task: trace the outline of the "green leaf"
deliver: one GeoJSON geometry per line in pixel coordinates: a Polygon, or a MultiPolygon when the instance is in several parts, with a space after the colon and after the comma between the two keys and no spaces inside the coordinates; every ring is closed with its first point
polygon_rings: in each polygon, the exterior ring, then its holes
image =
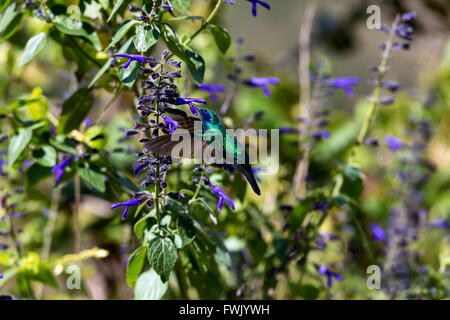
{"type": "MultiPolygon", "coordinates": [[[[94,83],[99,80],[110,67],[113,60],[113,58],[111,58],[106,61],[106,62],[102,67],[96,74],[93,78],[88,86],[88,88],[91,88],[94,83]]],[[[133,38],[130,38],[119,50],[117,53],[122,53],[126,52],[126,51],[131,44],[133,40],[133,38]]]]}
{"type": "Polygon", "coordinates": [[[37,149],[32,152],[33,156],[39,164],[45,167],[51,167],[55,166],[57,156],[55,148],[54,148],[50,146],[44,146],[41,148],[37,149]]]}
{"type": "Polygon", "coordinates": [[[106,176],[101,173],[95,171],[90,168],[84,167],[79,167],[78,170],[79,173],[81,178],[92,187],[99,191],[99,192],[104,193],[106,189],[105,181],[105,177],[106,176]]]}
{"type": "Polygon", "coordinates": [[[152,211],[143,217],[135,223],[134,227],[134,231],[136,235],[139,239],[142,239],[144,235],[145,230],[150,228],[150,227],[156,223],[156,214],[155,210],[152,210],[152,211]],[[150,222],[149,219],[153,219],[150,222]]]}
{"type": "Polygon", "coordinates": [[[177,259],[177,250],[175,245],[170,238],[155,237],[151,240],[149,244],[148,257],[150,264],[157,274],[159,274],[163,282],[167,282],[169,278],[170,274],[174,267],[175,263],[177,259]]]}
{"type": "Polygon", "coordinates": [[[65,134],[70,132],[75,129],[77,129],[88,113],[94,102],[94,98],[90,90],[86,88],[80,88],[70,97],[63,103],[58,129],[59,132],[65,134]]]}
{"type": "Polygon", "coordinates": [[[115,3],[110,15],[108,18],[107,22],[109,22],[114,15],[120,8],[124,2],[124,0],[118,0],[116,1],[115,2],[115,3]]]}
{"type": "Polygon", "coordinates": [[[209,23],[208,28],[213,36],[216,43],[220,51],[224,54],[226,53],[230,46],[232,41],[231,37],[227,30],[219,26],[211,24],[210,25],[209,23]]]}
{"type": "Polygon", "coordinates": [[[0,19],[0,34],[2,34],[7,28],[16,16],[19,13],[15,11],[16,5],[15,3],[11,3],[13,4],[9,5],[3,14],[0,19]]]}
{"type": "Polygon", "coordinates": [[[172,52],[173,53],[185,62],[187,66],[195,81],[199,83],[203,82],[205,70],[205,63],[202,57],[194,50],[190,47],[182,43],[176,34],[174,29],[168,24],[163,24],[163,37],[167,45],[172,52]]]}
{"type": "Polygon", "coordinates": [[[132,27],[140,22],[136,20],[130,20],[121,26],[117,32],[115,34],[111,40],[110,44],[108,46],[105,50],[106,51],[107,50],[119,42],[127,33],[132,27]]]}
{"type": "Polygon", "coordinates": [[[127,69],[123,69],[123,68],[119,69],[119,73],[120,79],[123,84],[128,87],[132,87],[134,84],[137,78],[139,69],[139,63],[136,61],[132,61],[130,65],[129,65],[127,69]]]}
{"type": "Polygon", "coordinates": [[[27,184],[30,186],[35,186],[36,184],[50,176],[51,176],[51,169],[48,167],[44,167],[37,163],[35,163],[31,166],[30,166],[26,172],[27,180],[27,184]]]}
{"type": "Polygon", "coordinates": [[[133,43],[137,51],[141,53],[145,52],[157,43],[160,35],[160,31],[156,26],[152,25],[148,26],[140,25],[136,27],[136,33],[133,40],[133,43]]]}
{"type": "Polygon", "coordinates": [[[130,255],[127,266],[126,279],[127,283],[130,287],[134,287],[136,283],[144,265],[147,254],[148,246],[144,245],[139,247],[130,255]]]}
{"type": "Polygon", "coordinates": [[[29,143],[32,137],[32,129],[30,128],[23,128],[18,131],[18,133],[13,136],[10,140],[8,150],[8,163],[11,167],[14,163],[19,157],[29,143]]]}
{"type": "Polygon", "coordinates": [[[41,32],[28,40],[23,54],[20,59],[19,66],[20,67],[22,67],[30,61],[46,46],[47,42],[47,37],[45,32],[41,32]]]}
{"type": "Polygon", "coordinates": [[[26,14],[15,11],[16,6],[13,2],[6,10],[0,19],[0,41],[6,40],[10,37],[17,31],[20,26],[22,21],[26,14]]]}
{"type": "Polygon", "coordinates": [[[140,275],[136,283],[135,290],[135,300],[160,300],[164,295],[167,291],[168,287],[168,283],[163,283],[158,275],[153,268],[140,275]]]}
{"type": "Polygon", "coordinates": [[[97,34],[94,30],[93,27],[86,23],[76,23],[71,19],[67,17],[58,17],[55,24],[56,28],[61,32],[65,34],[82,37],[88,41],[93,45],[95,49],[99,51],[102,49],[100,40],[97,34]]]}

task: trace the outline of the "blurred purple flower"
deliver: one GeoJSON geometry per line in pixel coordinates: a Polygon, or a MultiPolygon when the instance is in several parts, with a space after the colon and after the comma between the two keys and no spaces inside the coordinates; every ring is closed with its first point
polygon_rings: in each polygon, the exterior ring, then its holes
{"type": "Polygon", "coordinates": [[[52,168],[51,172],[52,174],[56,174],[56,180],[58,183],[61,179],[64,173],[65,167],[69,165],[71,163],[72,159],[71,155],[61,162],[57,164],[52,168]]]}
{"type": "Polygon", "coordinates": [[[195,103],[203,104],[207,104],[207,101],[202,99],[188,98],[178,98],[176,102],[175,101],[175,105],[186,105],[186,104],[190,106],[190,109],[193,115],[198,115],[198,114],[195,103]]]}
{"type": "Polygon", "coordinates": [[[428,223],[427,226],[429,227],[433,227],[443,229],[448,229],[450,226],[449,222],[445,220],[441,219],[437,220],[435,220],[428,223]]]}
{"type": "Polygon", "coordinates": [[[325,275],[327,278],[327,284],[328,288],[331,288],[333,284],[333,278],[340,281],[343,280],[343,276],[337,273],[331,271],[327,268],[324,266],[316,266],[317,270],[320,274],[325,275]]]}
{"type": "Polygon", "coordinates": [[[384,230],[383,230],[381,226],[375,223],[370,223],[370,228],[372,231],[372,235],[375,240],[382,242],[386,240],[386,234],[384,230]]]}
{"type": "Polygon", "coordinates": [[[216,193],[219,197],[218,205],[217,206],[217,210],[220,212],[222,209],[224,200],[226,201],[233,211],[234,209],[235,211],[235,206],[233,201],[229,198],[219,186],[215,185],[213,185],[212,188],[213,192],[216,193]]]}
{"type": "Polygon", "coordinates": [[[329,87],[337,89],[342,88],[346,94],[347,96],[351,97],[355,94],[354,93],[352,86],[358,85],[360,80],[356,77],[351,77],[347,78],[338,78],[327,80],[324,85],[330,86],[329,87]]]}
{"type": "Polygon", "coordinates": [[[235,4],[235,0],[223,0],[224,3],[229,4],[235,4]]]}
{"type": "Polygon", "coordinates": [[[388,148],[393,151],[397,151],[403,148],[403,144],[402,140],[392,135],[389,135],[385,136],[385,143],[388,148]]]}
{"type": "Polygon", "coordinates": [[[140,203],[138,200],[133,198],[134,199],[129,200],[125,202],[117,203],[110,206],[111,209],[114,209],[118,207],[122,207],[123,205],[124,209],[121,218],[123,220],[125,219],[128,212],[129,207],[134,207],[139,205],[140,203]]]}
{"type": "Polygon", "coordinates": [[[258,4],[264,7],[269,10],[271,9],[270,5],[267,3],[263,1],[259,0],[246,0],[252,3],[252,13],[255,18],[257,15],[257,6],[258,4]]]}
{"type": "Polygon", "coordinates": [[[270,89],[269,91],[268,85],[277,85],[281,82],[278,78],[274,77],[264,78],[259,78],[255,77],[246,82],[249,85],[255,87],[260,87],[263,91],[266,96],[270,96],[271,94],[270,89]]]}
{"type": "Polygon", "coordinates": [[[318,130],[312,133],[312,138],[314,138],[316,140],[321,140],[330,138],[330,132],[327,130],[318,130]]]}
{"type": "Polygon", "coordinates": [[[406,13],[401,16],[401,20],[407,22],[405,21],[410,21],[415,19],[416,17],[416,12],[408,12],[410,13],[406,13]]]}
{"type": "Polygon", "coordinates": [[[226,87],[224,85],[216,84],[201,84],[197,89],[209,92],[210,97],[211,101],[216,102],[218,101],[217,92],[224,92],[226,91],[226,87]]]}

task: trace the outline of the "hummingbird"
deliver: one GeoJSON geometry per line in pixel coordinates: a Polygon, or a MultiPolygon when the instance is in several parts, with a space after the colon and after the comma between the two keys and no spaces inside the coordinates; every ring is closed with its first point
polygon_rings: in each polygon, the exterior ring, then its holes
{"type": "MultiPolygon", "coordinates": [[[[220,121],[217,115],[211,110],[207,108],[197,108],[201,118],[190,117],[177,111],[172,119],[180,125],[177,128],[188,130],[191,135],[191,154],[181,154],[180,158],[195,158],[200,146],[202,154],[206,146],[219,146],[222,150],[223,157],[226,159],[231,159],[232,163],[227,164],[237,169],[243,174],[256,194],[262,195],[249,162],[249,156],[244,147],[237,139],[234,135],[230,133],[220,121]],[[199,130],[194,130],[196,121],[201,123],[201,132],[196,132],[199,130]]],[[[172,139],[172,134],[168,134],[151,139],[145,146],[145,151],[167,156],[172,156],[172,152],[175,147],[180,145],[179,139],[172,139]]]]}

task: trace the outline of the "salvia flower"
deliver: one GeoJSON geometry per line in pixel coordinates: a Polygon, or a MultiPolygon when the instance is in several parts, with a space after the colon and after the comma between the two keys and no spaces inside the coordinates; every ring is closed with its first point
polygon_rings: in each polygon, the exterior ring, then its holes
{"type": "Polygon", "coordinates": [[[432,227],[442,229],[448,229],[450,226],[449,222],[445,220],[439,219],[440,220],[435,220],[428,223],[427,225],[428,227],[432,227]]]}
{"type": "Polygon", "coordinates": [[[235,211],[235,207],[234,203],[225,193],[219,186],[215,185],[213,185],[212,188],[213,192],[220,197],[218,202],[217,209],[220,212],[222,209],[224,200],[226,201],[233,211],[234,209],[235,211]]]}
{"type": "Polygon", "coordinates": [[[175,129],[179,127],[180,126],[178,122],[178,121],[175,120],[167,116],[163,116],[164,123],[165,122],[168,126],[170,134],[171,133],[173,133],[175,129]]]}
{"type": "Polygon", "coordinates": [[[211,101],[215,102],[219,101],[218,100],[217,92],[224,92],[226,91],[226,87],[224,85],[216,84],[200,84],[198,88],[199,90],[206,91],[209,93],[211,101]]]}
{"type": "Polygon", "coordinates": [[[328,269],[327,267],[323,266],[316,266],[317,270],[320,274],[325,275],[327,278],[327,287],[330,288],[332,287],[333,283],[333,279],[341,281],[342,279],[343,281],[343,276],[328,269]]]}
{"type": "Polygon", "coordinates": [[[388,148],[392,151],[397,151],[403,148],[403,144],[402,140],[392,135],[389,135],[385,136],[385,143],[388,148]]]}
{"type": "Polygon", "coordinates": [[[198,115],[197,108],[195,104],[195,103],[202,104],[207,104],[207,101],[202,99],[190,98],[178,98],[176,102],[175,101],[175,105],[189,105],[191,111],[193,115],[198,115]]]}
{"type": "Polygon", "coordinates": [[[55,178],[58,183],[61,179],[64,173],[66,167],[71,163],[72,159],[73,158],[69,156],[61,162],[57,164],[52,168],[51,172],[52,174],[56,174],[56,176],[55,178]]]}
{"type": "Polygon", "coordinates": [[[356,77],[350,77],[346,78],[338,78],[330,79],[325,82],[325,85],[331,88],[338,89],[343,89],[347,96],[351,97],[355,94],[354,93],[352,86],[358,85],[360,80],[356,77]]]}
{"type": "Polygon", "coordinates": [[[252,14],[255,18],[257,15],[257,6],[258,4],[269,10],[271,9],[270,5],[267,3],[263,1],[259,0],[246,0],[252,3],[252,14]]]}
{"type": "Polygon", "coordinates": [[[276,77],[262,78],[255,77],[245,82],[249,85],[255,87],[260,87],[263,91],[263,92],[266,96],[270,96],[271,92],[268,86],[271,85],[276,85],[280,84],[280,80],[276,77]]]}
{"type": "Polygon", "coordinates": [[[111,209],[114,209],[120,207],[124,207],[121,218],[122,218],[123,221],[126,217],[130,206],[131,207],[135,207],[139,205],[141,203],[136,199],[134,198],[125,202],[116,203],[110,206],[111,209]]]}
{"type": "Polygon", "coordinates": [[[141,55],[131,54],[127,54],[117,53],[119,54],[115,54],[114,57],[125,57],[129,59],[123,66],[123,69],[127,69],[131,63],[132,61],[136,61],[142,64],[146,63],[155,62],[156,62],[156,59],[152,57],[148,57],[141,55]]]}
{"type": "Polygon", "coordinates": [[[382,227],[376,223],[370,223],[370,228],[372,232],[373,239],[378,240],[376,241],[384,242],[386,239],[386,234],[382,227]]]}

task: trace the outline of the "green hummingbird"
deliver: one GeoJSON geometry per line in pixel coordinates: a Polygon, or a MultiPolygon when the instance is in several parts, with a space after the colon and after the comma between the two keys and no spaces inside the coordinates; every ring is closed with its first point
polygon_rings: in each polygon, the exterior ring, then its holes
{"type": "MultiPolygon", "coordinates": [[[[184,154],[178,155],[182,158],[195,158],[199,151],[203,157],[203,152],[207,146],[214,146],[222,148],[222,154],[224,159],[231,159],[233,164],[227,163],[243,173],[253,190],[259,196],[261,193],[249,161],[249,157],[243,145],[239,142],[235,136],[228,132],[215,113],[211,110],[207,108],[197,108],[200,114],[200,118],[177,115],[171,118],[177,122],[179,128],[188,130],[191,135],[190,144],[191,142],[191,154],[184,154]],[[201,133],[194,130],[196,121],[201,121],[201,133]]],[[[173,156],[172,152],[175,147],[180,146],[179,139],[172,139],[172,134],[168,134],[153,139],[145,145],[146,151],[167,156],[173,156]]]]}

